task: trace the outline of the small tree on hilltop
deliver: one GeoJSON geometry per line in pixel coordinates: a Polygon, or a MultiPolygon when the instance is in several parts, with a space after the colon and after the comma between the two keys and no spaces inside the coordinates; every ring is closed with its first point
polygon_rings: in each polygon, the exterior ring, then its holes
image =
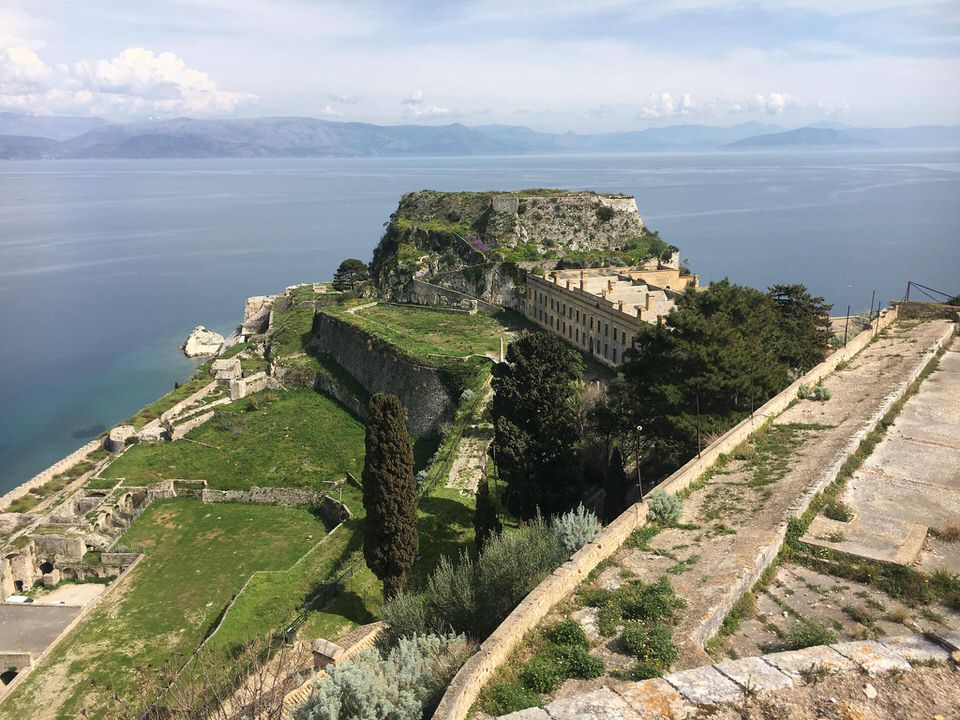
{"type": "Polygon", "coordinates": [[[351,258],[342,261],[336,271],[332,282],[332,286],[335,290],[340,291],[351,290],[359,283],[366,280],[370,277],[369,269],[366,263],[358,259],[351,258]]]}
{"type": "Polygon", "coordinates": [[[413,455],[411,442],[406,427],[406,413],[397,396],[379,393],[370,398],[365,441],[365,462],[362,474],[363,502],[366,513],[364,536],[364,557],[369,568],[382,580],[385,599],[392,598],[404,587],[407,573],[418,553],[416,485],[413,469],[413,455]]]}

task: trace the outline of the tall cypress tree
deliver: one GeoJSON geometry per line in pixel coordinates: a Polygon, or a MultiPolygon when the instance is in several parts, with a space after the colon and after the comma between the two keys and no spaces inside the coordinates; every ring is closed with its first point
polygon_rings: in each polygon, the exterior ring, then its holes
{"type": "Polygon", "coordinates": [[[365,462],[362,474],[363,490],[363,502],[366,513],[364,536],[364,555],[367,565],[383,583],[384,598],[390,599],[405,586],[407,572],[416,558],[418,551],[416,485],[413,469],[413,455],[411,442],[406,427],[406,413],[397,396],[379,393],[370,398],[365,441],[365,462]]]}
{"type": "Polygon", "coordinates": [[[493,534],[497,533],[502,529],[497,514],[496,506],[490,493],[488,480],[485,476],[479,481],[476,497],[476,506],[474,516],[475,544],[478,552],[482,549],[487,539],[493,534]]]}

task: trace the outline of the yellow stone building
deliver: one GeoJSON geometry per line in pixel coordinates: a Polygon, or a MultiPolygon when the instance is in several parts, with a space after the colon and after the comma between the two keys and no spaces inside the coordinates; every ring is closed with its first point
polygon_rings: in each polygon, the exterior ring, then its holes
{"type": "Polygon", "coordinates": [[[623,363],[625,350],[632,347],[642,323],[656,324],[659,318],[668,314],[674,305],[674,298],[688,287],[699,288],[699,276],[683,273],[676,267],[666,267],[653,260],[647,267],[615,267],[549,271],[543,277],[528,273],[527,290],[523,310],[527,318],[558,335],[577,348],[610,367],[623,363]]]}

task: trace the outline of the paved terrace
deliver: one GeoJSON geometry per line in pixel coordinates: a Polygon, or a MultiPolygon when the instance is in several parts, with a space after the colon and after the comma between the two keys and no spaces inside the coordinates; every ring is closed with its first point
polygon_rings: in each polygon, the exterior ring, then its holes
{"type": "MultiPolygon", "coordinates": [[[[686,499],[682,527],[666,529],[653,538],[646,550],[624,546],[614,557],[614,562],[597,576],[597,585],[615,588],[631,575],[652,583],[666,574],[679,594],[687,600],[687,607],[673,635],[680,652],[675,670],[698,667],[712,662],[701,647],[708,621],[731,592],[749,589],[749,576],[762,552],[775,552],[779,544],[778,528],[794,514],[790,510],[820,479],[846,445],[871,424],[870,420],[915,368],[931,356],[929,350],[951,327],[945,320],[920,323],[877,338],[844,368],[827,378],[824,383],[833,393],[828,402],[801,401],[774,419],[770,428],[754,435],[747,446],[686,499]]],[[[604,659],[607,672],[630,670],[636,660],[621,653],[617,638],[599,638],[593,609],[581,608],[570,613],[581,621],[592,641],[592,651],[604,659]]],[[[615,684],[610,676],[591,681],[567,680],[553,697],[563,698],[615,684]]]]}
{"type": "Polygon", "coordinates": [[[809,541],[853,554],[909,564],[916,562],[927,572],[940,568],[960,573],[960,552],[955,544],[942,539],[943,530],[951,526],[960,528],[960,342],[955,338],[934,372],[923,381],[918,393],[910,398],[871,455],[846,486],[844,499],[855,514],[852,523],[848,524],[818,517],[816,523],[827,530],[818,534],[827,537],[834,531],[843,541],[833,543],[812,537],[809,541]],[[928,527],[937,532],[927,534],[928,527]]]}

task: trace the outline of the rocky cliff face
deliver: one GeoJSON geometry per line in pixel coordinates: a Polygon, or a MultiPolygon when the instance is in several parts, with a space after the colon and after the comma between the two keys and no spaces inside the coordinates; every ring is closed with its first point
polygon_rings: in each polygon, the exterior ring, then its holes
{"type": "Polygon", "coordinates": [[[531,190],[514,192],[450,193],[423,191],[403,195],[370,264],[380,292],[396,300],[409,301],[412,295],[411,281],[415,279],[466,293],[497,305],[511,305],[529,264],[580,266],[635,263],[645,257],[670,255],[669,247],[646,229],[633,197],[554,190],[531,190]]]}

